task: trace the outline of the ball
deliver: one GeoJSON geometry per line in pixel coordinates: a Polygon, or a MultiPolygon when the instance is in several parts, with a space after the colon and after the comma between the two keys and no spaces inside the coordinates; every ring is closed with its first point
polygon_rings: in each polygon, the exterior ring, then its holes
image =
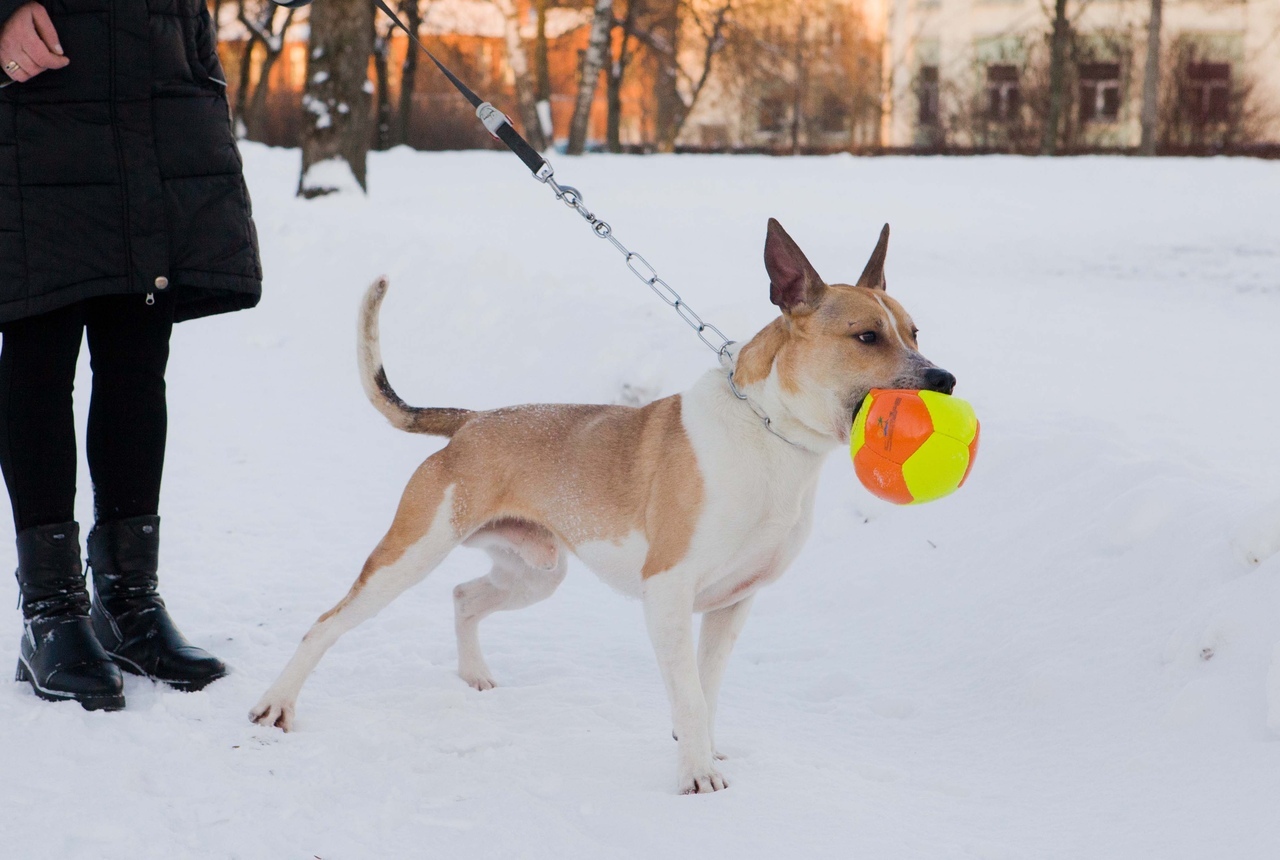
{"type": "Polygon", "coordinates": [[[980,425],[970,404],[961,399],[934,391],[884,390],[871,390],[855,417],[850,448],[856,474],[863,485],[876,496],[897,504],[917,504],[938,499],[953,492],[965,483],[978,448],[980,425]]]}

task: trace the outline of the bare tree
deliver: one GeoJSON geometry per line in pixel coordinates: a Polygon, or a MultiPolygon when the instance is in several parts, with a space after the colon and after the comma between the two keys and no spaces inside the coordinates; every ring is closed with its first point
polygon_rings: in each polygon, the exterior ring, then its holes
{"type": "Polygon", "coordinates": [[[567,152],[572,155],[580,155],[584,150],[591,110],[599,78],[608,50],[613,21],[613,0],[595,0],[589,42],[582,61],[581,75],[569,134],[567,152]]]}
{"type": "Polygon", "coordinates": [[[1067,53],[1071,35],[1071,24],[1067,17],[1067,0],[1055,0],[1050,39],[1050,53],[1048,79],[1047,107],[1040,147],[1041,154],[1050,155],[1056,154],[1059,144],[1060,122],[1066,105],[1067,53]]]}
{"type": "Polygon", "coordinates": [[[211,20],[213,24],[213,34],[215,42],[215,47],[221,40],[221,10],[224,0],[208,0],[207,4],[210,12],[211,20]]]}
{"type": "MultiPolygon", "coordinates": [[[[375,21],[375,35],[373,47],[373,59],[376,82],[374,115],[375,119],[374,148],[381,151],[389,148],[392,144],[392,112],[389,77],[389,57],[392,44],[392,35],[396,30],[395,25],[388,19],[382,29],[378,29],[375,21]]],[[[416,52],[416,47],[411,44],[406,47],[409,52],[416,52]]]]}
{"type": "Polygon", "coordinates": [[[741,143],[766,145],[777,151],[802,152],[806,147],[843,148],[876,139],[880,120],[882,48],[856,9],[812,0],[744,0],[736,8],[723,59],[728,71],[722,76],[740,100],[739,114],[755,126],[744,130],[741,143]]]}
{"type": "Polygon", "coordinates": [[[514,76],[518,112],[524,135],[532,147],[540,151],[546,149],[547,142],[542,130],[537,108],[537,98],[533,77],[530,72],[524,43],[520,31],[519,11],[515,0],[492,0],[502,13],[504,21],[504,38],[507,62],[514,76]]]}
{"type": "Polygon", "coordinates": [[[607,71],[606,79],[607,93],[606,99],[607,107],[607,146],[610,152],[618,153],[622,151],[621,138],[621,95],[622,83],[632,58],[631,46],[633,29],[640,0],[627,0],[626,12],[622,20],[614,19],[613,26],[621,28],[621,37],[617,55],[613,57],[607,71]]]}
{"type": "Polygon", "coordinates": [[[366,189],[366,161],[371,138],[371,92],[367,72],[374,39],[373,5],[363,0],[325,0],[311,7],[307,79],[303,97],[303,108],[309,115],[301,134],[302,164],[297,195],[310,198],[342,190],[347,186],[347,172],[362,189],[366,189]]]}
{"type": "Polygon", "coordinates": [[[657,67],[655,87],[657,150],[672,151],[683,127],[711,75],[715,59],[725,47],[730,14],[734,0],[719,0],[713,3],[700,3],[695,0],[654,0],[654,4],[646,3],[645,10],[651,14],[633,23],[634,33],[654,57],[657,67]],[[699,61],[690,71],[681,60],[681,36],[687,23],[696,30],[702,45],[699,61]]]}
{"type": "MultiPolygon", "coordinates": [[[[401,69],[401,81],[394,130],[391,137],[395,144],[408,144],[410,126],[420,53],[416,46],[411,43],[407,46],[405,57],[401,69]]],[[[423,20],[423,11],[419,0],[401,0],[399,8],[410,32],[417,36],[423,20]]]]}
{"type": "Polygon", "coordinates": [[[535,90],[536,106],[541,129],[545,138],[550,142],[554,140],[554,130],[551,119],[551,87],[548,52],[547,25],[547,13],[549,0],[536,0],[535,49],[535,90]]]}
{"type": "Polygon", "coordinates": [[[238,0],[237,18],[248,34],[241,57],[237,96],[232,116],[233,126],[239,135],[251,139],[261,139],[261,128],[272,69],[283,52],[285,35],[294,18],[295,8],[285,10],[268,0],[256,0],[256,8],[250,9],[246,0],[238,0]],[[259,68],[256,86],[252,84],[253,55],[260,44],[265,53],[259,68]]]}
{"type": "Polygon", "coordinates": [[[1163,70],[1159,101],[1158,146],[1166,150],[1202,154],[1233,151],[1266,140],[1268,129],[1276,118],[1276,106],[1264,97],[1256,76],[1240,63],[1227,62],[1220,57],[1206,56],[1200,47],[1190,40],[1179,40],[1172,45],[1172,55],[1163,70]]]}
{"type": "Polygon", "coordinates": [[[1150,12],[1147,31],[1147,50],[1143,81],[1143,100],[1141,110],[1141,138],[1138,153],[1148,156],[1155,156],[1159,115],[1160,61],[1162,19],[1162,0],[1150,0],[1150,12]]]}
{"type": "Polygon", "coordinates": [[[808,69],[804,51],[806,40],[806,16],[804,6],[800,5],[797,17],[793,59],[795,72],[793,85],[792,106],[791,141],[792,154],[799,154],[802,125],[804,124],[808,69]]]}

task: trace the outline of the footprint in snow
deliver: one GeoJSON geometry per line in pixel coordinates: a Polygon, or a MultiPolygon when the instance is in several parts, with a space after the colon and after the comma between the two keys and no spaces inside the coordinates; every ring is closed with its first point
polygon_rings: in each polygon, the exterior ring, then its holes
{"type": "Polygon", "coordinates": [[[1237,528],[1233,536],[1232,543],[1237,555],[1243,562],[1252,566],[1258,565],[1280,552],[1280,502],[1276,502],[1245,518],[1237,528]]]}

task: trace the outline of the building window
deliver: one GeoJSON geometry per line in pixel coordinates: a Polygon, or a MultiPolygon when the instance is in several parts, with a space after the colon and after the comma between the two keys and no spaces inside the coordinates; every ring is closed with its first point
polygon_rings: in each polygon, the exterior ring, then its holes
{"type": "Polygon", "coordinates": [[[779,132],[783,130],[786,119],[787,109],[787,102],[785,98],[778,96],[770,96],[761,100],[759,105],[758,122],[758,130],[762,132],[779,132]]]}
{"type": "Polygon", "coordinates": [[[1081,122],[1112,122],[1118,118],[1120,106],[1120,71],[1118,63],[1086,63],[1079,66],[1079,113],[1081,122]]]}
{"type": "Polygon", "coordinates": [[[919,112],[918,121],[920,126],[932,126],[937,124],[939,120],[939,103],[940,97],[939,70],[937,66],[922,66],[919,70],[917,81],[917,92],[919,112]]]}
{"type": "Polygon", "coordinates": [[[1230,63],[1190,62],[1188,66],[1183,89],[1183,100],[1193,119],[1199,122],[1221,122],[1229,120],[1230,110],[1230,63]]]}
{"type": "Polygon", "coordinates": [[[998,64],[988,66],[986,90],[988,119],[1001,122],[1017,119],[1021,104],[1018,69],[1015,65],[998,64]]]}
{"type": "Polygon", "coordinates": [[[845,130],[847,115],[848,111],[844,100],[834,94],[826,94],[822,101],[821,124],[822,131],[828,133],[841,132],[845,130]]]}

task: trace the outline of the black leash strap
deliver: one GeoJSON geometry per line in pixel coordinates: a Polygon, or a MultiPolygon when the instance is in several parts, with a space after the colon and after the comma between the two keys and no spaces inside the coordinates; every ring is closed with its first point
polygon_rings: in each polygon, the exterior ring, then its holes
{"type": "Polygon", "coordinates": [[[484,101],[441,62],[402,21],[384,0],[373,0],[374,4],[392,20],[393,24],[403,30],[476,110],[477,116],[490,134],[504,144],[520,158],[537,179],[545,183],[553,173],[551,166],[515,129],[507,116],[489,103],[484,101]]]}

